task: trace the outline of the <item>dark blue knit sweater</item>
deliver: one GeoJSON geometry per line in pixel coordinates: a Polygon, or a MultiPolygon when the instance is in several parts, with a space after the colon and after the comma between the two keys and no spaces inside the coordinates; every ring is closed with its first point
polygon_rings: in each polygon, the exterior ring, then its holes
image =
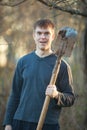
{"type": "MultiPolygon", "coordinates": [[[[48,84],[49,84],[52,73],[53,68],[55,64],[56,58],[57,58],[55,54],[52,54],[43,58],[38,57],[34,52],[31,53],[21,58],[18,63],[16,68],[13,80],[12,86],[12,90],[9,98],[5,116],[4,123],[3,122],[4,125],[8,124],[12,124],[12,120],[15,119],[32,122],[38,122],[39,118],[41,112],[45,97],[45,91],[48,84]]],[[[59,74],[57,79],[56,84],[58,91],[60,91],[58,98],[58,100],[52,99],[51,100],[46,117],[45,122],[45,123],[50,124],[57,124],[58,122],[59,117],[60,113],[62,107],[67,107],[73,105],[74,99],[74,94],[72,86],[72,76],[70,67],[66,62],[62,60],[60,69],[59,74]]]]}

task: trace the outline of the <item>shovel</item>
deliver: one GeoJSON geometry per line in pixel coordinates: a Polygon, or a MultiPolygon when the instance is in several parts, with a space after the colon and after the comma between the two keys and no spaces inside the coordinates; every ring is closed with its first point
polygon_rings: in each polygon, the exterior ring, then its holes
{"type": "MultiPolygon", "coordinates": [[[[56,52],[57,57],[55,65],[53,69],[52,74],[50,81],[50,83],[48,84],[53,85],[54,85],[56,81],[59,71],[61,63],[61,60],[62,56],[70,57],[71,54],[77,38],[77,31],[74,29],[70,27],[64,27],[60,29],[58,33],[58,35],[56,39],[56,41],[58,48],[56,52]]],[[[46,96],[45,99],[42,110],[40,116],[38,124],[36,130],[42,130],[42,129],[44,122],[47,112],[50,101],[51,98],[48,96],[46,96]]]]}

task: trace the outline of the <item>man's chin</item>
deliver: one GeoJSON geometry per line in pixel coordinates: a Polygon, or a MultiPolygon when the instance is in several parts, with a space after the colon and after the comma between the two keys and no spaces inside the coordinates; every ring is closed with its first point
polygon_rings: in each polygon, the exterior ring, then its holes
{"type": "Polygon", "coordinates": [[[43,48],[39,48],[43,51],[47,50],[44,48],[43,48]]]}
{"type": "Polygon", "coordinates": [[[49,49],[45,47],[41,47],[40,50],[45,51],[49,49]]]}
{"type": "Polygon", "coordinates": [[[40,46],[40,50],[45,51],[49,49],[47,46],[40,46]]]}

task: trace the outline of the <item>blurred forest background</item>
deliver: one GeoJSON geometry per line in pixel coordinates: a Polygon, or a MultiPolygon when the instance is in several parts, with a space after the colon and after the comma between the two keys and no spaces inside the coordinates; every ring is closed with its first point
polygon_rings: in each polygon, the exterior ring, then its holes
{"type": "MultiPolygon", "coordinates": [[[[9,94],[11,89],[11,85],[15,67],[17,62],[20,57],[30,52],[35,49],[34,41],[32,35],[33,23],[37,20],[41,18],[48,18],[52,20],[55,24],[56,28],[56,34],[60,28],[64,26],[69,26],[75,28],[78,32],[78,40],[76,45],[70,58],[63,57],[68,61],[68,62],[71,66],[72,71],[73,75],[74,87],[76,95],[76,99],[75,103],[72,107],[63,109],[62,114],[60,120],[61,130],[87,130],[87,67],[87,15],[87,0],[56,0],[47,0],[49,1],[43,0],[13,0],[15,1],[9,0],[0,0],[0,130],[3,130],[2,124],[6,108],[6,105],[9,94]]],[[[56,45],[54,40],[53,49],[54,50],[56,50],[56,45]]]]}

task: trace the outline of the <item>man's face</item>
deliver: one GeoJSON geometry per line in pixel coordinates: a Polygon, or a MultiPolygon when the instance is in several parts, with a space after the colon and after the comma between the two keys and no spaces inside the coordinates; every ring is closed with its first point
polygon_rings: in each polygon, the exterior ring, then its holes
{"type": "Polygon", "coordinates": [[[54,39],[54,30],[52,28],[48,27],[49,28],[44,28],[36,27],[36,29],[34,31],[33,36],[35,41],[36,47],[36,49],[41,50],[45,51],[43,50],[49,50],[51,48],[51,44],[54,39]]]}

